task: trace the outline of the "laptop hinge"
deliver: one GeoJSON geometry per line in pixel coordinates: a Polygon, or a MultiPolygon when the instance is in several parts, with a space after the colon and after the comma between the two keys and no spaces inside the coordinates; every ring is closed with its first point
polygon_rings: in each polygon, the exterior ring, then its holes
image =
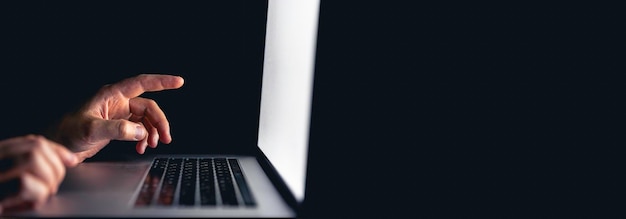
{"type": "Polygon", "coordinates": [[[300,206],[292,192],[289,189],[287,185],[284,181],[280,176],[275,168],[268,159],[265,155],[260,149],[261,148],[256,147],[256,152],[257,156],[255,156],[262,168],[265,172],[271,181],[275,186],[279,193],[289,206],[297,212],[299,212],[300,206]]]}

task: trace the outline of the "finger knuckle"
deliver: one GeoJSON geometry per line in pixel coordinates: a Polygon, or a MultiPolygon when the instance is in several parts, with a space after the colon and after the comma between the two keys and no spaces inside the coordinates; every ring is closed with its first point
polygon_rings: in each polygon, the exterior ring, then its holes
{"type": "Polygon", "coordinates": [[[32,190],[30,183],[27,182],[30,180],[29,175],[25,173],[21,173],[18,177],[17,175],[16,181],[17,179],[18,181],[19,188],[16,188],[19,190],[18,195],[22,197],[25,195],[25,191],[32,190]]]}
{"type": "Polygon", "coordinates": [[[60,167],[59,173],[59,177],[61,181],[65,176],[66,174],[66,169],[63,167],[61,169],[60,167]]]}
{"type": "Polygon", "coordinates": [[[29,138],[29,142],[32,146],[33,147],[33,151],[37,151],[42,150],[47,146],[48,146],[47,141],[43,136],[37,135],[32,136],[34,137],[29,138]]]}
{"type": "Polygon", "coordinates": [[[25,135],[24,138],[28,140],[33,140],[37,138],[38,138],[39,135],[35,134],[27,134],[29,135],[25,135]]]}
{"type": "Polygon", "coordinates": [[[147,99],[147,103],[149,107],[145,110],[147,110],[152,107],[158,107],[158,105],[156,101],[152,99],[147,99]]]}
{"type": "Polygon", "coordinates": [[[130,133],[130,131],[128,127],[122,122],[119,122],[117,125],[117,131],[118,136],[125,136],[130,133]]]}

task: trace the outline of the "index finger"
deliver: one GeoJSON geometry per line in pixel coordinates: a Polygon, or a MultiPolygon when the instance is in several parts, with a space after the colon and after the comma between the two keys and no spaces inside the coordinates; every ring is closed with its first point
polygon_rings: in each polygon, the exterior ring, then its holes
{"type": "Polygon", "coordinates": [[[129,98],[133,98],[138,96],[145,92],[150,92],[157,91],[180,88],[184,83],[184,79],[179,76],[170,75],[152,74],[142,74],[137,76],[125,79],[119,82],[112,85],[111,86],[112,89],[120,91],[125,97],[129,98]]]}

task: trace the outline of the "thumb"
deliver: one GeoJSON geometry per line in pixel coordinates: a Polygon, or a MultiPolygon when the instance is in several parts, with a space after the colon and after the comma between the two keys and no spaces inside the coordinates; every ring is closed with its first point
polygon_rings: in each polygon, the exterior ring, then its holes
{"type": "Polygon", "coordinates": [[[134,141],[138,141],[144,139],[147,135],[147,131],[143,125],[139,123],[132,122],[127,120],[120,119],[118,120],[101,120],[97,121],[95,127],[93,127],[94,132],[92,133],[96,136],[91,136],[97,139],[118,140],[134,141]]]}
{"type": "Polygon", "coordinates": [[[60,145],[56,145],[58,146],[54,147],[57,153],[61,159],[65,166],[69,167],[73,167],[77,165],[80,162],[77,156],[72,152],[65,147],[60,145]]]}

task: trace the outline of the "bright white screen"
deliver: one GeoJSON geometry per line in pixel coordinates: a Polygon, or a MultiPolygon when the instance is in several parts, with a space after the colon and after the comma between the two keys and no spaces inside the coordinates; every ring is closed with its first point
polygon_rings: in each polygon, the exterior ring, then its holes
{"type": "Polygon", "coordinates": [[[304,198],[306,170],[313,77],[319,6],[319,0],[269,0],[268,5],[264,62],[259,127],[258,145],[272,163],[297,199],[300,203],[304,198]]]}

